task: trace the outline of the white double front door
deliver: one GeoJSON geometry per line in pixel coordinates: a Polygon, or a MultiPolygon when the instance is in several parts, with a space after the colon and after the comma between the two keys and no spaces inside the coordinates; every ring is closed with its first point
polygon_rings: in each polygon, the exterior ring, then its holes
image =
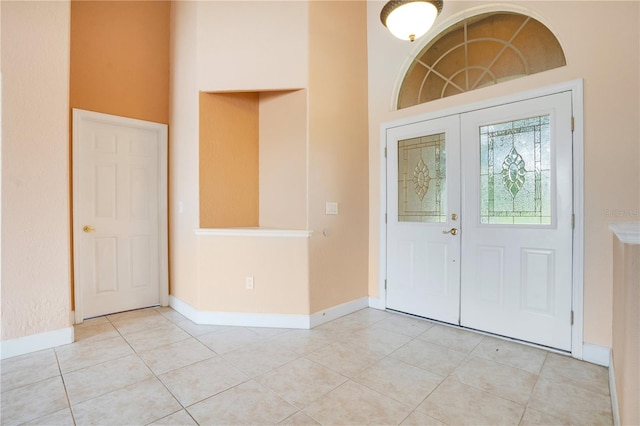
{"type": "Polygon", "coordinates": [[[564,350],[571,351],[572,271],[572,164],[571,92],[565,92],[529,100],[387,129],[387,308],[564,350]]]}

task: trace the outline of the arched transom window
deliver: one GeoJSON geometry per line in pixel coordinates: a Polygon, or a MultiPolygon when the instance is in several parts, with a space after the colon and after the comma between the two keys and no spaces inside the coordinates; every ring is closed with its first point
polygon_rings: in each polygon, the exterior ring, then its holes
{"type": "Polygon", "coordinates": [[[397,105],[398,109],[473,90],[498,83],[566,65],[564,53],[557,39],[547,27],[535,19],[521,14],[504,12],[493,12],[468,18],[455,24],[438,35],[418,54],[408,70],[400,88],[397,105]]]}

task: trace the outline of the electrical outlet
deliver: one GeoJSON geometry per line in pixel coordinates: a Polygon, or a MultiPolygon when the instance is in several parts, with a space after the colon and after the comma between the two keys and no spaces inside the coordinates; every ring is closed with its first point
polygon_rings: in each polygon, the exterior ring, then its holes
{"type": "Polygon", "coordinates": [[[250,277],[246,277],[246,289],[249,290],[253,290],[254,288],[254,277],[252,276],[248,276],[250,277]]]}

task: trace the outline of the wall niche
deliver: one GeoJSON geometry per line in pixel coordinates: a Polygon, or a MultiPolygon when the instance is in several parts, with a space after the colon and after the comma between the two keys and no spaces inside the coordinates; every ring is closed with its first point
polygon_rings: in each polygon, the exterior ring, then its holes
{"type": "Polygon", "coordinates": [[[227,92],[199,92],[199,170],[200,228],[253,228],[302,230],[307,228],[307,93],[303,88],[277,91],[227,92]]]}

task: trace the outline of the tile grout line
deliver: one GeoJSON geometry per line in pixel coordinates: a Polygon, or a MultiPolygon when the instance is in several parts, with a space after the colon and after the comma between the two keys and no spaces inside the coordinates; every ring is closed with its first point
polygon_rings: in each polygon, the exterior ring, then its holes
{"type": "MultiPolygon", "coordinates": [[[[550,352],[546,351],[544,360],[541,366],[539,371],[536,375],[536,380],[531,390],[531,392],[524,407],[525,407],[523,411],[522,415],[518,424],[521,424],[524,419],[524,417],[526,414],[529,407],[529,403],[530,403],[536,388],[540,379],[541,374],[550,352]]],[[[549,413],[544,412],[548,415],[549,413]]]]}
{"type": "MultiPolygon", "coordinates": [[[[149,424],[150,424],[184,410],[191,419],[198,425],[198,422],[193,418],[188,410],[167,386],[140,356],[139,352],[135,349],[121,332],[108,316],[106,318],[131,349],[135,355],[145,366],[149,370],[153,376],[163,387],[179,405],[181,409],[160,418],[152,420],[149,424]]],[[[164,319],[174,325],[183,330],[172,321],[159,312],[155,312],[164,319]]],[[[159,348],[170,345],[178,342],[171,342],[166,345],[160,346],[159,348]]],[[[195,339],[196,338],[185,330],[184,330],[190,337],[195,339]]],[[[209,348],[213,353],[219,356],[216,352],[209,348]]],[[[158,349],[156,347],[148,350],[158,349]]],[[[196,364],[193,363],[189,365],[196,364]]]]}
{"type": "Polygon", "coordinates": [[[66,382],[62,371],[58,357],[58,353],[54,348],[54,353],[60,376],[65,392],[68,407],[74,426],[77,424],[74,413],[69,396],[66,382]]]}
{"type": "MultiPolygon", "coordinates": [[[[137,351],[133,348],[129,342],[107,315],[104,316],[104,317],[129,347],[133,353],[121,356],[75,370],[67,371],[66,374],[72,373],[126,358],[127,357],[135,356],[147,369],[152,375],[156,379],[166,388],[164,384],[139,355],[137,351]]],[[[147,378],[113,389],[84,401],[79,402],[77,405],[85,403],[108,394],[114,392],[124,389],[129,386],[141,383],[150,379],[147,378]]],[[[74,425],[76,424],[75,417],[73,413],[73,407],[70,401],[64,380],[64,373],[60,369],[62,380],[65,385],[65,389],[70,410],[74,421],[74,425]]],[[[171,392],[172,397],[182,406],[171,392]]],[[[152,423],[161,419],[155,419],[152,423]]],[[[56,354],[56,360],[57,358],[57,352],[56,354]]]]}
{"type": "MultiPolygon", "coordinates": [[[[445,376],[443,376],[442,380],[419,402],[416,406],[399,424],[403,422],[414,413],[415,413],[422,404],[444,383],[451,373],[450,373],[445,376]]],[[[399,350],[411,342],[418,340],[427,342],[423,339],[419,339],[419,336],[421,336],[433,328],[436,324],[429,322],[433,325],[427,329],[415,336],[410,340],[399,348],[387,355],[391,359],[395,359],[391,355],[399,350]]],[[[440,375],[434,372],[427,370],[415,365],[407,363],[408,365],[412,365],[417,368],[435,375],[440,376],[440,375]]],[[[446,425],[444,421],[439,418],[434,417],[438,421],[446,425]]],[[[423,413],[428,416],[432,417],[430,414],[423,413]]],[[[418,412],[422,414],[422,411],[418,412]]],[[[401,360],[400,360],[402,362],[406,362],[401,360]]]]}
{"type": "MultiPolygon", "coordinates": [[[[318,400],[323,397],[350,382],[354,384],[362,386],[382,396],[398,403],[406,406],[407,404],[392,397],[384,394],[368,385],[357,382],[353,379],[360,376],[363,372],[384,360],[384,359],[397,360],[391,356],[391,355],[410,343],[416,340],[420,336],[433,327],[429,327],[429,328],[415,336],[406,335],[396,331],[382,328],[385,331],[410,338],[409,340],[371,364],[359,371],[356,377],[346,376],[338,371],[305,357],[308,360],[324,368],[326,368],[346,378],[347,380],[322,396],[315,399],[318,400]]],[[[447,376],[445,376],[441,382],[427,395],[423,399],[415,408],[409,411],[409,413],[397,424],[399,425],[415,412],[419,406],[421,404],[443,383],[447,376]]],[[[379,320],[367,326],[357,330],[358,331],[362,331],[370,329],[383,320],[379,320]]],[[[438,375],[435,373],[417,366],[407,363],[409,365],[432,374],[438,375]]],[[[345,342],[339,341],[328,346],[335,344],[345,344],[345,342]]],[[[320,423],[320,421],[310,416],[312,418],[320,423]]]]}
{"type": "MultiPolygon", "coordinates": [[[[188,407],[191,407],[206,400],[221,394],[229,390],[233,389],[251,381],[255,381],[253,377],[246,372],[230,363],[233,367],[237,369],[247,376],[248,379],[241,382],[211,395],[210,395],[187,406],[183,405],[174,394],[160,378],[156,373],[152,371],[154,375],[163,386],[172,396],[178,403],[182,408],[192,419],[197,425],[198,423],[188,410],[188,407]]],[[[223,354],[218,353],[212,348],[202,342],[195,336],[185,330],[170,319],[167,318],[170,322],[180,328],[188,334],[192,338],[197,341],[208,349],[213,353],[215,357],[218,357],[222,359],[226,362],[230,361],[225,360],[223,354]]],[[[301,411],[296,407],[292,404],[273,392],[267,386],[267,390],[269,391],[296,409],[296,413],[292,413],[288,418],[292,416],[301,411]]],[[[204,360],[194,362],[185,366],[179,367],[182,368],[187,367],[213,358],[213,356],[204,360]]],[[[277,336],[265,337],[261,338],[257,341],[266,341],[278,336],[277,336]]],[[[180,369],[179,368],[162,373],[163,374],[180,369]]],[[[215,333],[223,330],[212,331],[211,333],[215,333]]],[[[297,358],[295,359],[300,359],[300,356],[297,358]]],[[[204,334],[210,334],[209,332],[204,334]]],[[[261,337],[258,334],[257,337],[261,337]]],[[[169,344],[164,346],[172,344],[172,343],[169,344]]],[[[156,419],[155,421],[160,420],[156,419]]],[[[144,360],[141,361],[144,362],[144,360]]]]}

